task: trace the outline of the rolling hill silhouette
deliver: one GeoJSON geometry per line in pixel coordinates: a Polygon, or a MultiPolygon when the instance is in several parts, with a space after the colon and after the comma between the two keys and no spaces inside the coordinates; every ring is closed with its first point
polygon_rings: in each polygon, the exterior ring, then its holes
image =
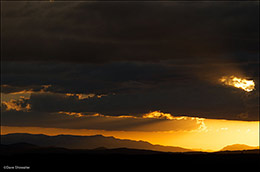
{"type": "Polygon", "coordinates": [[[220,151],[231,151],[244,150],[248,150],[259,149],[259,146],[253,147],[254,146],[250,146],[243,144],[234,144],[232,145],[228,145],[221,149],[220,151]]]}
{"type": "Polygon", "coordinates": [[[178,147],[168,146],[154,145],[148,142],[143,141],[139,141],[127,140],[117,139],[113,137],[105,137],[101,135],[87,136],[64,135],[50,136],[39,134],[13,133],[15,134],[11,134],[3,135],[1,137],[2,144],[11,144],[23,142],[43,147],[59,147],[71,149],[94,149],[98,148],[103,147],[110,149],[119,148],[140,149],[157,151],[168,152],[188,152],[193,150],[178,147]]]}
{"type": "Polygon", "coordinates": [[[2,168],[7,165],[12,166],[20,165],[21,166],[29,166],[32,171],[47,171],[54,170],[58,171],[62,170],[71,171],[78,171],[83,169],[87,171],[104,171],[102,170],[111,171],[159,171],[171,170],[185,171],[187,170],[192,171],[203,170],[212,171],[212,169],[221,171],[222,170],[240,170],[249,171],[257,168],[259,161],[259,150],[237,151],[226,151],[210,153],[204,152],[163,152],[148,150],[124,148],[117,148],[109,149],[102,147],[91,149],[72,149],[57,147],[43,147],[26,143],[14,143],[16,144],[0,145],[0,167],[2,168]]]}
{"type": "Polygon", "coordinates": [[[114,154],[123,155],[149,155],[171,153],[169,152],[164,152],[142,149],[119,148],[108,149],[103,147],[102,147],[94,149],[72,149],[57,147],[41,147],[39,146],[26,143],[14,143],[16,144],[12,144],[6,145],[0,144],[0,147],[1,155],[11,155],[32,154],[39,154],[43,155],[54,154],[67,154],[65,155],[72,154],[78,154],[99,155],[116,155],[114,154]]]}

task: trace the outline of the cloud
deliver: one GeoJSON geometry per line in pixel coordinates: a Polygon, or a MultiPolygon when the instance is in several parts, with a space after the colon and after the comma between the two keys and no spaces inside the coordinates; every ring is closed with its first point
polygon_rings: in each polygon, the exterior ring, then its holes
{"type": "Polygon", "coordinates": [[[25,112],[30,111],[31,107],[29,103],[28,102],[29,99],[23,98],[21,98],[18,100],[11,99],[10,101],[1,101],[1,109],[4,111],[23,111],[25,112]]]}
{"type": "Polygon", "coordinates": [[[107,116],[99,114],[85,115],[84,113],[68,112],[51,113],[43,112],[34,112],[12,111],[4,111],[2,118],[2,126],[22,126],[31,127],[35,126],[40,127],[63,128],[74,129],[92,129],[99,130],[122,131],[201,131],[206,129],[203,118],[196,118],[186,117],[180,118],[178,117],[170,119],[147,118],[131,116],[107,116]]]}
{"type": "Polygon", "coordinates": [[[258,120],[259,108],[258,102],[259,68],[258,35],[259,23],[257,18],[259,3],[231,2],[202,2],[198,3],[172,2],[70,2],[49,3],[20,2],[2,2],[2,42],[3,46],[2,79],[2,93],[6,94],[8,103],[18,107],[19,103],[14,101],[10,103],[14,96],[9,96],[16,94],[15,100],[19,99],[22,93],[27,95],[31,113],[40,114],[58,114],[62,111],[72,113],[76,116],[82,113],[99,114],[107,116],[120,116],[124,115],[139,117],[152,111],[159,111],[177,116],[193,116],[205,118],[248,120],[258,120]],[[229,88],[219,84],[219,77],[237,75],[254,80],[256,89],[248,94],[233,88],[229,88]]]}
{"type": "Polygon", "coordinates": [[[134,93],[133,92],[126,94],[113,94],[100,97],[95,96],[82,99],[78,97],[60,93],[33,93],[27,101],[30,107],[30,111],[35,112],[57,113],[60,112],[72,112],[76,115],[81,113],[88,114],[100,114],[108,116],[134,116],[139,117],[152,111],[160,111],[164,112],[162,116],[160,113],[150,114],[145,118],[154,117],[166,119],[170,119],[172,118],[168,113],[172,114],[175,116],[186,116],[216,119],[254,120],[258,120],[258,107],[256,99],[257,95],[249,97],[246,99],[243,91],[237,92],[237,90],[233,90],[233,94],[230,90],[225,91],[222,87],[205,88],[196,86],[191,88],[178,88],[173,89],[145,91],[134,93]],[[244,113],[248,114],[246,119],[240,115],[244,113]]]}
{"type": "Polygon", "coordinates": [[[249,3],[245,2],[202,2],[198,3],[174,2],[72,2],[46,3],[23,2],[3,2],[2,7],[2,27],[3,61],[51,61],[68,62],[101,63],[119,61],[149,61],[158,62],[163,60],[180,59],[206,59],[210,58],[233,59],[238,59],[243,61],[245,54],[250,54],[254,59],[258,59],[259,35],[259,23],[257,18],[259,6],[258,2],[253,2],[249,3]]]}
{"type": "Polygon", "coordinates": [[[163,64],[149,63],[121,62],[112,63],[100,65],[94,64],[74,64],[72,65],[68,63],[35,63],[3,62],[2,77],[3,85],[2,92],[7,93],[18,92],[24,90],[38,92],[41,90],[53,92],[85,94],[95,94],[99,95],[112,93],[125,92],[133,90],[141,90],[153,87],[169,82],[172,77],[175,80],[185,80],[187,77],[188,69],[174,68],[163,64]],[[47,88],[43,88],[44,85],[51,85],[47,88]]]}
{"type": "Polygon", "coordinates": [[[253,91],[255,86],[255,84],[253,80],[248,80],[246,79],[233,76],[222,76],[224,77],[220,78],[220,81],[226,85],[231,86],[233,86],[237,88],[240,88],[248,92],[253,91]]]}
{"type": "Polygon", "coordinates": [[[241,90],[235,88],[223,86],[218,80],[223,74],[232,73],[243,69],[229,70],[234,64],[224,63],[225,69],[230,72],[225,72],[219,68],[223,63],[216,64],[212,67],[209,62],[204,61],[204,64],[200,64],[190,61],[188,64],[185,60],[178,63],[163,63],[120,62],[104,64],[81,64],[57,63],[19,62],[4,62],[2,72],[2,92],[5,93],[3,97],[8,101],[16,96],[18,100],[20,96],[30,97],[29,103],[34,111],[51,112],[67,111],[70,112],[92,112],[107,115],[137,115],[159,110],[179,116],[195,116],[207,118],[242,119],[240,114],[245,113],[249,114],[247,120],[257,120],[259,112],[257,102],[258,94],[258,77],[251,77],[254,81],[256,85],[255,90],[249,93],[245,93],[241,90]]]}
{"type": "MultiPolygon", "coordinates": [[[[30,91],[35,92],[44,91],[65,93],[105,95],[111,93],[127,92],[148,89],[163,86],[170,84],[187,86],[189,84],[200,82],[211,82],[215,84],[219,84],[219,78],[223,76],[235,74],[241,76],[252,78],[256,82],[258,82],[258,74],[255,72],[259,69],[257,65],[252,66],[247,63],[235,62],[225,62],[227,63],[211,60],[199,60],[193,61],[184,59],[182,60],[171,61],[158,63],[130,62],[119,62],[104,64],[80,64],[58,63],[20,62],[2,62],[2,92],[7,93],[11,93],[25,91],[30,91]],[[243,70],[249,66],[249,69],[243,70]]],[[[257,64],[257,61],[250,64],[257,64]]]]}

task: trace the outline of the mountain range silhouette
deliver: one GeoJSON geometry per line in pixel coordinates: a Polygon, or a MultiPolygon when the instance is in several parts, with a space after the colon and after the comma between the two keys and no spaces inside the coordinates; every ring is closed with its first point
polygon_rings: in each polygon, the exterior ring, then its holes
{"type": "Polygon", "coordinates": [[[170,146],[154,145],[148,142],[142,141],[137,141],[125,139],[117,139],[113,137],[106,137],[101,135],[85,136],[65,135],[49,136],[41,134],[14,133],[14,134],[1,135],[1,144],[11,144],[23,142],[43,147],[59,147],[71,149],[94,149],[102,147],[109,149],[117,148],[121,148],[140,149],[157,151],[168,152],[188,152],[193,150],[178,147],[170,146]]]}
{"type": "Polygon", "coordinates": [[[154,145],[147,142],[117,139],[113,137],[105,137],[100,135],[90,136],[79,136],[63,135],[53,136],[26,134],[9,134],[1,136],[0,153],[0,165],[2,169],[6,165],[15,167],[16,165],[27,166],[34,171],[64,170],[75,171],[84,169],[94,171],[106,170],[113,171],[133,171],[140,170],[145,171],[149,170],[162,171],[172,169],[181,171],[186,170],[197,170],[208,169],[208,171],[213,168],[219,170],[225,169],[232,170],[241,170],[249,171],[258,167],[259,159],[259,149],[254,150],[209,152],[198,152],[177,147],[154,145]]]}
{"type": "MultiPolygon", "coordinates": [[[[193,150],[180,147],[170,146],[154,145],[148,142],[144,141],[137,141],[125,139],[119,139],[112,137],[106,137],[101,135],[83,136],[69,135],[65,135],[49,136],[41,134],[16,133],[15,133],[4,135],[1,136],[1,144],[6,145],[14,144],[13,146],[18,143],[24,143],[28,146],[30,145],[44,147],[57,147],[71,149],[111,149],[122,148],[137,149],[157,151],[164,152],[196,152],[193,150]]],[[[259,149],[259,146],[255,147],[242,144],[235,144],[231,145],[227,145],[219,151],[233,151],[246,150],[259,149]]]]}

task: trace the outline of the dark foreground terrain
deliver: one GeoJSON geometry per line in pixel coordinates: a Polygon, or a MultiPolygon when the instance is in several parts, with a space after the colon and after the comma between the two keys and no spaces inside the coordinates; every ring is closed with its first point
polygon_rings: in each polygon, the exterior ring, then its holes
{"type": "Polygon", "coordinates": [[[1,145],[0,150],[0,157],[1,171],[5,168],[11,168],[16,166],[23,167],[27,166],[32,170],[42,171],[53,170],[67,170],[74,171],[82,169],[86,171],[114,170],[123,171],[130,171],[143,170],[141,171],[154,170],[158,171],[202,170],[211,171],[215,170],[219,171],[228,170],[238,170],[251,171],[259,168],[260,159],[259,150],[239,151],[229,151],[213,153],[194,152],[178,153],[170,153],[146,150],[132,149],[125,148],[111,149],[101,148],[89,150],[80,150],[51,147],[39,147],[35,145],[24,143],[18,143],[20,144],[5,145],[1,145]]]}

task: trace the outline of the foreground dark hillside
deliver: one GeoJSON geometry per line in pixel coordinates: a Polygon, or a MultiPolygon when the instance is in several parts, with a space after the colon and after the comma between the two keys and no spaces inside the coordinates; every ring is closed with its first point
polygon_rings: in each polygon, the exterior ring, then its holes
{"type": "Polygon", "coordinates": [[[142,171],[151,170],[169,170],[174,171],[174,169],[183,170],[204,170],[208,171],[217,170],[243,170],[250,171],[250,169],[257,169],[260,161],[259,150],[239,151],[234,152],[229,151],[214,153],[193,152],[181,153],[170,153],[146,150],[122,148],[112,149],[101,148],[90,150],[75,150],[53,147],[39,147],[31,144],[23,143],[7,145],[1,145],[0,150],[1,151],[0,155],[1,171],[5,165],[12,166],[30,166],[30,170],[41,170],[45,171],[50,170],[69,170],[73,171],[82,169],[85,170],[108,170],[129,171],[144,170],[142,171]]]}

